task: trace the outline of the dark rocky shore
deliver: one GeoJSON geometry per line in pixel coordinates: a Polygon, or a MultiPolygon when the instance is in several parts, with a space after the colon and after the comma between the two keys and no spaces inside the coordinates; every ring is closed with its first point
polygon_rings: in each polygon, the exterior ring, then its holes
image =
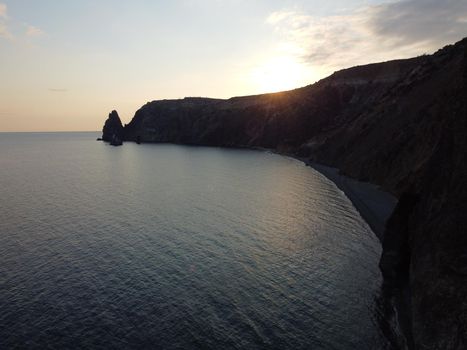
{"type": "Polygon", "coordinates": [[[406,344],[417,349],[467,349],[467,233],[467,189],[465,185],[467,174],[467,38],[433,54],[405,60],[399,60],[344,69],[312,85],[286,92],[226,99],[190,98],[149,102],[138,110],[131,122],[123,127],[117,113],[113,110],[104,127],[102,139],[117,145],[124,141],[145,142],[164,142],[212,146],[266,148],[339,169],[341,174],[377,185],[397,198],[398,202],[383,231],[383,252],[380,265],[385,280],[384,293],[397,305],[406,344]]]}

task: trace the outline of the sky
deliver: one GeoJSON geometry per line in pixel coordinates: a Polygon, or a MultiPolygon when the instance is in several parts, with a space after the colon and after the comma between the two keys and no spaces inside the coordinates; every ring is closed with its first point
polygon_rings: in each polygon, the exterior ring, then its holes
{"type": "Polygon", "coordinates": [[[78,0],[0,0],[0,131],[99,131],[109,112],[115,108],[125,123],[129,122],[137,109],[148,101],[198,96],[222,98],[279,91],[308,85],[340,69],[356,65],[415,56],[436,51],[467,36],[467,0],[461,0],[289,0],[78,0]]]}

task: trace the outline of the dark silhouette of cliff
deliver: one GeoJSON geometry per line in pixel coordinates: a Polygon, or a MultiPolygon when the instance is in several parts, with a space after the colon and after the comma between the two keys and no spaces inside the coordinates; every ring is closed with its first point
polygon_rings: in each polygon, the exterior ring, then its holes
{"type": "Polygon", "coordinates": [[[103,130],[102,141],[108,142],[112,145],[117,146],[122,145],[124,134],[124,129],[118,114],[114,109],[110,114],[104,125],[103,130]]]}
{"type": "Polygon", "coordinates": [[[263,147],[308,158],[314,161],[339,168],[346,175],[376,184],[401,199],[387,225],[383,241],[383,252],[380,265],[387,285],[395,291],[394,295],[404,295],[405,314],[409,317],[409,325],[404,331],[418,349],[467,349],[467,189],[465,185],[467,177],[467,38],[433,54],[406,60],[399,60],[344,69],[312,85],[286,92],[234,98],[226,100],[200,98],[154,101],[141,107],[123,131],[123,140],[143,142],[165,142],[232,147],[263,147]]]}

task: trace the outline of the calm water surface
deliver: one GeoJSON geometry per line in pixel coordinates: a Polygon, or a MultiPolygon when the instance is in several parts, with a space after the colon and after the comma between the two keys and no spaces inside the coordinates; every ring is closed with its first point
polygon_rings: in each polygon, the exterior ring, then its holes
{"type": "Polygon", "coordinates": [[[0,134],[0,347],[43,348],[288,349],[379,349],[382,344],[375,318],[375,299],[381,280],[377,266],[380,250],[378,241],[346,197],[326,178],[298,161],[265,152],[169,145],[138,145],[129,143],[117,148],[95,141],[97,133],[0,134]]]}

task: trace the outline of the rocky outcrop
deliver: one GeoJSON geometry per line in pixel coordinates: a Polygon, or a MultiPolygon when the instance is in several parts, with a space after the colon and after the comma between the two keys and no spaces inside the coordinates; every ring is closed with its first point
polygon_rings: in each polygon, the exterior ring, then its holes
{"type": "MultiPolygon", "coordinates": [[[[261,147],[294,154],[327,165],[339,168],[346,175],[377,184],[399,198],[399,203],[387,225],[383,242],[383,253],[380,265],[385,278],[385,288],[393,291],[405,320],[401,323],[409,344],[418,349],[467,349],[467,235],[464,230],[467,225],[467,189],[465,183],[467,169],[467,38],[431,55],[357,67],[340,71],[312,85],[286,92],[234,98],[226,100],[193,98],[149,102],[137,111],[133,119],[123,130],[123,140],[143,142],[169,142],[186,144],[245,147],[261,147]]],[[[110,130],[107,135],[121,135],[110,130]]]]}
{"type": "Polygon", "coordinates": [[[117,111],[113,110],[109,115],[104,125],[103,130],[102,141],[108,142],[112,145],[117,146],[122,145],[123,140],[124,136],[124,129],[117,111]]]}

